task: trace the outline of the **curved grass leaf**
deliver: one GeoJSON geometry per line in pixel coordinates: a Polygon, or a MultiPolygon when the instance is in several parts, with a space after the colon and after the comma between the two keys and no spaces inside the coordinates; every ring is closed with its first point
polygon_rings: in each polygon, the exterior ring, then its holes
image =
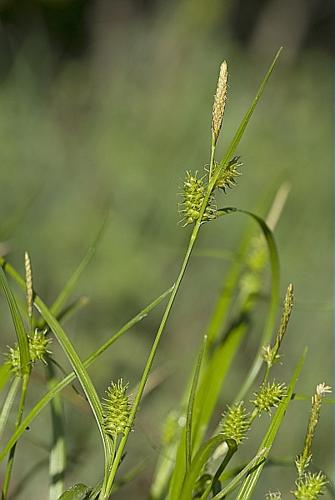
{"type": "MultiPolygon", "coordinates": [[[[287,391],[287,394],[278,407],[272,419],[266,435],[265,435],[259,448],[259,453],[266,447],[265,459],[267,457],[270,451],[283,420],[290,401],[297,381],[303,366],[306,357],[307,349],[303,353],[296,366],[287,391]]],[[[238,500],[248,500],[250,499],[264,466],[263,462],[257,469],[247,476],[236,498],[238,500]]]]}
{"type": "Polygon", "coordinates": [[[30,357],[28,339],[25,329],[23,321],[15,298],[8,284],[6,276],[2,267],[0,267],[0,282],[4,292],[11,314],[13,323],[16,332],[20,356],[20,361],[21,371],[22,375],[29,373],[30,369],[30,357]]]}
{"type": "Polygon", "coordinates": [[[272,277],[271,292],[271,300],[266,322],[263,333],[261,337],[259,347],[256,356],[247,376],[236,398],[237,402],[242,400],[255,380],[263,363],[261,355],[262,347],[270,341],[275,326],[276,318],[279,302],[280,280],[280,269],[278,253],[275,241],[272,232],[269,228],[264,220],[260,216],[248,211],[231,207],[226,207],[228,208],[220,209],[221,214],[228,214],[238,212],[243,213],[253,218],[258,224],[261,229],[266,240],[269,252],[272,277]]]}
{"type": "MultiPolygon", "coordinates": [[[[34,419],[48,404],[58,393],[75,380],[76,376],[74,372],[72,372],[54,386],[39,400],[27,415],[8,441],[3,449],[0,453],[0,460],[1,462],[9,450],[22,435],[34,419]]],[[[85,368],[88,368],[100,355],[129,330],[148,315],[150,311],[159,305],[172,291],[173,287],[172,287],[167,290],[130,320],[122,327],[108,340],[88,357],[84,362],[85,368]]]]}
{"type": "Polygon", "coordinates": [[[59,500],[86,500],[88,499],[92,489],[81,483],[79,483],[66,490],[59,498],[59,500]]]}
{"type": "Polygon", "coordinates": [[[212,490],[214,495],[217,490],[217,488],[221,489],[220,478],[228,464],[237,450],[237,444],[235,440],[231,439],[227,439],[226,442],[228,449],[225,455],[212,480],[202,495],[200,500],[206,500],[212,490]]]}
{"type": "Polygon", "coordinates": [[[0,391],[4,388],[11,376],[11,372],[8,363],[4,362],[0,367],[0,391]]]}
{"type": "Polygon", "coordinates": [[[176,455],[176,461],[171,481],[171,498],[176,498],[182,487],[184,479],[191,465],[192,457],[192,450],[193,442],[192,435],[194,416],[194,408],[196,392],[198,384],[201,366],[205,351],[207,342],[207,336],[205,335],[203,339],[202,345],[198,355],[191,384],[186,414],[186,423],[185,427],[182,431],[176,455]]]}
{"type": "Polygon", "coordinates": [[[280,47],[275,56],[272,62],[259,87],[257,93],[250,106],[243,118],[224,156],[224,157],[220,163],[221,168],[218,170],[216,178],[218,178],[235,152],[238,145],[241,139],[257,105],[263,93],[267,83],[273,71],[282,50],[282,47],[280,47]]]}
{"type": "Polygon", "coordinates": [[[18,377],[14,377],[13,379],[6,397],[3,403],[3,405],[0,416],[0,441],[6,425],[12,407],[19,387],[20,385],[20,378],[18,377]]]}
{"type": "Polygon", "coordinates": [[[96,421],[100,434],[103,445],[105,457],[105,468],[107,471],[109,459],[111,455],[110,450],[110,441],[103,428],[103,414],[101,402],[91,379],[88,374],[83,362],[78,355],[73,345],[60,324],[41,299],[36,295],[34,302],[36,307],[55,336],[65,353],[79,381],[86,396],[96,421]]]}
{"type": "Polygon", "coordinates": [[[206,334],[203,339],[202,345],[198,356],[191,387],[187,411],[185,431],[185,444],[186,466],[186,473],[190,466],[192,459],[192,431],[194,412],[194,407],[196,392],[198,384],[200,373],[201,366],[206,347],[207,339],[206,334]]]}
{"type": "MultiPolygon", "coordinates": [[[[64,417],[63,406],[60,394],[57,394],[50,402],[52,436],[52,440],[49,458],[49,479],[50,483],[49,488],[49,500],[57,500],[64,490],[64,479],[66,464],[66,445],[64,423],[64,417]]],[[[49,362],[46,367],[48,388],[50,389],[57,385],[58,380],[55,375],[55,368],[53,364],[49,362]]]]}
{"type": "Polygon", "coordinates": [[[225,441],[225,437],[220,434],[212,438],[202,446],[196,454],[192,461],[190,469],[188,473],[185,478],[184,484],[182,488],[181,494],[175,497],[172,490],[169,498],[173,500],[177,498],[180,500],[190,500],[192,497],[192,492],[196,482],[199,477],[201,472],[203,468],[218,446],[225,441]]]}
{"type": "Polygon", "coordinates": [[[234,490],[238,485],[245,475],[249,473],[253,469],[260,466],[262,462],[261,461],[264,457],[267,450],[265,448],[258,453],[257,453],[255,457],[236,475],[232,481],[217,494],[211,500],[219,500],[223,498],[234,490]]]}

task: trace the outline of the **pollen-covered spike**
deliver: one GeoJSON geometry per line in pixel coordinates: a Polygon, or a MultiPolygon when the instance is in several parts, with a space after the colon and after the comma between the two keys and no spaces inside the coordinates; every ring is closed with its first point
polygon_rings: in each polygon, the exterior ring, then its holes
{"type": "Polygon", "coordinates": [[[32,270],[31,261],[28,252],[25,252],[25,266],[26,288],[26,293],[27,303],[28,315],[29,319],[31,319],[33,315],[33,285],[32,270]]]}
{"type": "Polygon", "coordinates": [[[325,395],[331,393],[332,390],[330,386],[329,386],[324,383],[317,385],[315,393],[312,398],[311,412],[307,427],[303,451],[296,459],[295,463],[299,476],[301,476],[310,463],[312,456],[312,444],[315,432],[316,427],[320,418],[320,413],[322,404],[322,400],[325,395]]]}
{"type": "Polygon", "coordinates": [[[214,98],[212,113],[212,132],[214,145],[216,144],[219,136],[222,124],[224,113],[227,95],[227,90],[228,72],[227,65],[226,61],[223,61],[220,67],[219,75],[218,80],[216,91],[214,98]]]}

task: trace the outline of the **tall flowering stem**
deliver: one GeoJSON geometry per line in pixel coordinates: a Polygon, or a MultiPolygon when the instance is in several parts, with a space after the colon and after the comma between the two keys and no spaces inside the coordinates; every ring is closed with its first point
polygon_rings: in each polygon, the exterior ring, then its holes
{"type": "Polygon", "coordinates": [[[209,180],[197,220],[195,221],[183,261],[171,294],[165,309],[146,363],[130,413],[127,427],[121,439],[118,447],[107,478],[104,478],[104,485],[99,496],[99,500],[108,500],[113,484],[115,476],[127,442],[130,431],[132,429],[135,418],[154,359],[162,335],[181,284],[183,278],[203,221],[203,217],[218,179],[230,161],[242,137],[246,127],[263,92],[276,63],[282,49],[279,49],[257,92],[256,96],[252,102],[234,136],[220,165],[212,175],[214,163],[215,147],[222,122],[224,106],[223,105],[222,112],[221,122],[217,121],[214,128],[214,109],[216,110],[215,102],[213,107],[212,126],[212,140],[211,155],[209,169],[209,180]]]}

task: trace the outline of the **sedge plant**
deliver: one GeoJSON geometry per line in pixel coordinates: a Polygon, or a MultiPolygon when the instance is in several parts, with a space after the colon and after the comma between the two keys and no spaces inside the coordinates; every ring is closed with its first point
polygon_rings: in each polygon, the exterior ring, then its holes
{"type": "MultiPolygon", "coordinates": [[[[94,255],[103,227],[82,261],[51,306],[47,306],[34,289],[32,266],[29,255],[25,254],[25,278],[21,276],[4,257],[0,257],[0,282],[8,305],[16,335],[16,342],[8,348],[5,361],[0,370],[0,390],[8,387],[0,417],[0,436],[7,430],[10,415],[17,406],[14,430],[0,451],[0,461],[4,463],[4,480],[1,488],[2,500],[11,498],[11,480],[15,467],[15,457],[25,430],[46,406],[51,405],[52,425],[52,446],[49,459],[49,500],[108,500],[124,484],[142,470],[141,465],[122,477],[120,469],[132,431],[136,429],[136,418],[158,349],[200,232],[205,225],[234,213],[246,215],[256,223],[260,231],[259,235],[247,234],[225,280],[199,349],[190,378],[186,383],[182,400],[168,417],[164,427],[162,451],[153,476],[149,495],[152,500],[176,500],[233,498],[244,500],[254,497],[256,485],[263,470],[270,462],[271,449],[288,407],[296,397],[295,387],[304,363],[306,352],[301,355],[290,378],[274,379],[271,368],[279,361],[293,306],[293,284],[287,287],[281,316],[276,329],[280,294],[278,254],[272,230],[285,202],[287,189],[280,190],[266,220],[250,212],[229,206],[220,207],[220,202],[236,184],[243,164],[236,151],[280,55],[281,48],[277,53],[221,160],[217,160],[217,145],[223,123],[228,91],[228,67],[225,61],[221,64],[212,112],[209,166],[202,170],[186,171],[179,210],[181,226],[190,229],[188,245],[173,285],[131,319],[86,359],[82,360],[63,325],[67,317],[87,303],[85,297],[70,303],[70,296],[80,277],[94,255]],[[80,384],[99,432],[104,462],[103,470],[98,471],[95,485],[76,484],[66,489],[66,447],[61,391],[76,380],[80,384]],[[166,305],[136,390],[129,391],[128,383],[121,378],[107,382],[104,396],[98,394],[87,369],[101,354],[163,301],[166,305]],[[269,305],[257,352],[244,381],[236,392],[236,398],[221,410],[222,417],[213,426],[224,382],[250,325],[250,317],[262,289],[263,272],[269,259],[271,270],[271,287],[269,305]],[[244,444],[255,421],[266,414],[269,421],[265,435],[248,462],[232,468],[231,460],[239,456],[239,450],[244,444]],[[39,365],[45,368],[48,383],[46,393],[28,411],[25,400],[31,383],[31,372],[39,365]],[[52,352],[53,342],[59,342],[73,370],[62,378],[58,376],[59,365],[52,352]],[[13,279],[25,293],[25,303],[13,292],[9,279],[13,279]],[[235,321],[227,323],[232,311],[235,321]]],[[[311,500],[317,499],[327,489],[333,495],[329,480],[321,471],[312,471],[312,442],[320,416],[321,402],[331,389],[324,383],[319,383],[312,399],[312,408],[302,452],[292,462],[297,471],[297,480],[290,494],[292,498],[311,500]]],[[[267,493],[267,498],[281,498],[280,490],[267,493]]]]}

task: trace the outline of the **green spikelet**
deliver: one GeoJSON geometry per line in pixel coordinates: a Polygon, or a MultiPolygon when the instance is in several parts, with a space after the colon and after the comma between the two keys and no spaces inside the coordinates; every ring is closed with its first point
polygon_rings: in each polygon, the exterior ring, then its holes
{"type": "Polygon", "coordinates": [[[301,500],[317,500],[319,496],[323,495],[324,491],[324,487],[327,483],[326,477],[320,472],[318,473],[308,473],[303,476],[296,481],[296,489],[293,493],[296,499],[301,500]]]}
{"type": "MultiPolygon", "coordinates": [[[[197,171],[193,176],[190,172],[186,172],[186,177],[183,188],[183,200],[180,211],[183,217],[182,221],[184,226],[194,223],[199,219],[201,208],[206,192],[206,186],[203,178],[197,178],[197,171]]],[[[202,218],[202,222],[210,221],[216,218],[217,209],[215,203],[214,197],[211,194],[202,218]]]]}
{"type": "MultiPolygon", "coordinates": [[[[48,339],[44,333],[36,329],[33,335],[28,335],[28,340],[30,356],[33,366],[36,362],[41,361],[46,364],[46,356],[52,353],[48,348],[52,339],[48,339]]],[[[7,359],[6,363],[8,364],[12,373],[16,376],[20,376],[21,374],[20,359],[19,348],[17,344],[15,344],[14,347],[9,347],[6,355],[7,359]]]]}
{"type": "Polygon", "coordinates": [[[6,358],[6,363],[9,367],[10,371],[17,377],[21,376],[21,371],[20,356],[19,349],[17,344],[16,344],[12,347],[8,346],[8,352],[5,354],[6,358]]]}
{"type": "Polygon", "coordinates": [[[41,362],[46,363],[46,356],[52,352],[47,349],[51,342],[51,339],[47,338],[44,333],[36,329],[32,336],[28,336],[30,355],[32,362],[34,363],[38,361],[43,361],[41,362]]]}
{"type": "Polygon", "coordinates": [[[246,435],[250,427],[250,416],[245,407],[243,402],[239,402],[241,403],[235,404],[231,407],[228,407],[227,411],[223,414],[223,418],[220,425],[220,430],[226,438],[235,440],[237,444],[241,444],[244,439],[246,439],[246,435]]]}
{"type": "MultiPolygon", "coordinates": [[[[243,164],[240,160],[240,156],[236,156],[232,158],[219,176],[215,186],[216,187],[223,190],[225,193],[228,188],[233,188],[236,184],[236,178],[242,174],[238,170],[243,164]]],[[[219,165],[215,165],[214,171],[219,168],[219,165]]]]}
{"type": "Polygon", "coordinates": [[[128,388],[128,384],[124,385],[122,379],[118,379],[117,383],[112,382],[106,392],[106,396],[103,401],[103,408],[104,426],[106,434],[111,435],[114,439],[119,435],[124,434],[125,430],[127,426],[131,407],[128,396],[126,392],[128,388]]]}
{"type": "Polygon", "coordinates": [[[254,394],[255,399],[251,401],[255,406],[259,413],[260,414],[265,411],[271,414],[271,408],[277,407],[282,400],[286,396],[287,390],[285,384],[279,384],[274,382],[271,384],[269,383],[261,386],[258,392],[254,394]]]}

